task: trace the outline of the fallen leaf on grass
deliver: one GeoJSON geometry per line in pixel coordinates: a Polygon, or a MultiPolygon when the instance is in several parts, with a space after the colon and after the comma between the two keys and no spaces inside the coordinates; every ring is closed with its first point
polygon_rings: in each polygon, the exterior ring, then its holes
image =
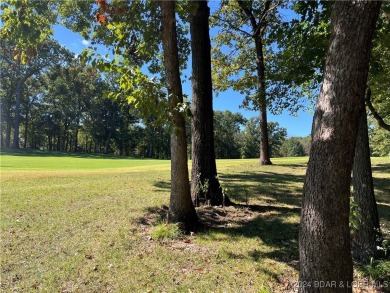
{"type": "Polygon", "coordinates": [[[199,268],[195,269],[195,270],[202,274],[206,273],[204,269],[200,268],[199,268]]]}

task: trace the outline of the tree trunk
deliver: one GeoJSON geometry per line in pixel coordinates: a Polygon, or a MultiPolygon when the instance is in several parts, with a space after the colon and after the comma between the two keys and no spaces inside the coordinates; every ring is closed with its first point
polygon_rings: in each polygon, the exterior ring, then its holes
{"type": "Polygon", "coordinates": [[[191,2],[196,6],[196,11],[190,20],[191,45],[192,59],[192,116],[192,170],[191,193],[192,199],[196,205],[206,204],[216,205],[220,205],[224,204],[224,196],[217,175],[217,171],[215,157],[213,115],[212,78],[211,75],[211,47],[209,33],[209,8],[206,1],[195,1],[191,2]]]}
{"type": "Polygon", "coordinates": [[[0,129],[1,135],[1,139],[0,137],[1,141],[1,148],[4,148],[5,144],[5,140],[4,133],[3,129],[4,125],[2,122],[0,126],[1,127],[0,129]]]}
{"type": "MultiPolygon", "coordinates": [[[[354,200],[357,205],[360,218],[358,219],[360,223],[357,228],[352,230],[352,248],[353,256],[356,260],[365,264],[369,264],[372,257],[376,257],[377,253],[377,245],[380,244],[381,237],[378,213],[374,190],[371,165],[369,143],[367,116],[365,108],[360,118],[352,175],[353,195],[354,200]]],[[[366,95],[370,95],[370,90],[368,90],[366,95]]]]}
{"type": "Polygon", "coordinates": [[[153,146],[152,142],[149,142],[149,158],[153,158],[153,146]]]}
{"type": "Polygon", "coordinates": [[[6,147],[10,147],[11,143],[11,133],[12,131],[11,112],[10,108],[7,108],[6,119],[7,122],[6,129],[5,145],[6,147]]]}
{"type": "Polygon", "coordinates": [[[162,12],[162,24],[161,33],[163,46],[164,62],[168,92],[170,110],[171,112],[171,122],[173,126],[173,131],[171,135],[171,188],[169,212],[169,220],[173,222],[180,222],[184,224],[186,230],[194,230],[198,225],[198,220],[196,212],[191,199],[190,186],[189,181],[186,136],[185,121],[184,117],[176,108],[178,103],[182,103],[183,99],[180,75],[178,48],[176,30],[175,5],[175,1],[161,1],[160,4],[162,12]]]}
{"type": "Polygon", "coordinates": [[[74,147],[73,151],[76,152],[78,152],[78,137],[79,125],[79,121],[77,121],[75,129],[74,138],[74,147]]]}
{"type": "Polygon", "coordinates": [[[68,126],[66,124],[65,127],[63,135],[63,139],[61,149],[61,151],[66,152],[67,152],[68,148],[69,140],[68,130],[68,126]]]}
{"type": "Polygon", "coordinates": [[[99,140],[97,139],[95,139],[94,148],[94,152],[95,154],[99,152],[99,140]]]}
{"type": "MultiPolygon", "coordinates": [[[[31,125],[31,146],[35,149],[37,149],[36,135],[35,130],[35,125],[34,121],[31,125]]],[[[40,145],[45,145],[41,142],[40,140],[40,145]]]]}
{"type": "Polygon", "coordinates": [[[24,140],[24,147],[26,150],[28,143],[27,144],[28,135],[29,119],[29,106],[27,106],[25,116],[25,123],[24,140]]]}
{"type": "Polygon", "coordinates": [[[19,149],[19,137],[20,117],[20,110],[21,100],[23,81],[21,80],[19,80],[18,84],[17,82],[16,93],[15,111],[14,124],[14,132],[12,148],[19,149]]]}
{"type": "Polygon", "coordinates": [[[52,151],[53,149],[52,137],[50,133],[48,136],[48,147],[49,151],[52,151]]]}
{"type": "Polygon", "coordinates": [[[352,292],[353,268],[352,264],[349,222],[349,210],[351,173],[354,157],[359,118],[362,112],[362,107],[369,66],[369,58],[372,38],[381,3],[374,1],[341,1],[335,3],[331,16],[332,28],[332,35],[326,61],[323,84],[318,99],[313,122],[311,151],[304,185],[299,242],[300,264],[300,285],[299,292],[352,292]]]}
{"type": "Polygon", "coordinates": [[[265,69],[263,48],[262,39],[260,33],[255,36],[256,54],[257,56],[256,61],[258,76],[259,96],[260,118],[260,165],[271,165],[269,145],[268,131],[267,124],[267,102],[266,98],[265,77],[265,69]]]}
{"type": "Polygon", "coordinates": [[[107,137],[105,141],[104,150],[104,154],[108,154],[109,152],[109,145],[111,138],[112,134],[112,130],[110,129],[107,137]]]}
{"type": "Polygon", "coordinates": [[[56,151],[61,151],[61,135],[59,130],[59,133],[57,137],[56,151]]]}

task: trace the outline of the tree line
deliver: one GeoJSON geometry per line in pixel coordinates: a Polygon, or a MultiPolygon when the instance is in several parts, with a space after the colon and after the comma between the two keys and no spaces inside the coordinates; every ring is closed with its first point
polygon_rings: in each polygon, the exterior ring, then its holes
{"type": "MultiPolygon", "coordinates": [[[[375,198],[373,191],[368,144],[368,128],[364,105],[375,104],[370,110],[379,125],[388,125],[388,73],[389,5],[377,1],[327,2],[223,1],[211,18],[207,1],[172,2],[136,1],[131,2],[98,0],[96,5],[88,2],[46,1],[35,4],[14,0],[4,3],[2,38],[15,42],[11,64],[16,70],[18,64],[29,64],[37,58],[40,45],[51,32],[50,25],[57,21],[59,12],[64,24],[95,42],[109,46],[115,58],[108,60],[92,49],[83,53],[83,62],[90,62],[93,67],[117,76],[116,87],[107,89],[108,95],[114,100],[124,96],[140,117],[153,117],[155,123],[169,120],[171,172],[171,189],[169,211],[169,221],[182,222],[186,230],[198,229],[200,223],[194,205],[209,204],[214,205],[233,204],[220,186],[216,166],[218,129],[212,106],[213,90],[221,90],[231,88],[245,95],[244,106],[259,110],[260,164],[271,164],[269,125],[267,118],[267,109],[276,112],[286,108],[294,112],[300,107],[300,98],[318,96],[313,123],[309,161],[304,186],[299,240],[301,285],[322,281],[337,285],[326,292],[352,292],[352,287],[341,286],[352,283],[352,257],[366,264],[372,256],[378,256],[377,245],[381,237],[375,198]],[[353,182],[353,197],[359,207],[359,212],[365,220],[354,235],[350,230],[350,187],[353,182]],[[191,51],[192,83],[191,106],[182,92],[182,73],[191,51]],[[185,120],[191,117],[191,183],[188,172],[188,132],[185,120]],[[211,52],[210,24],[221,28],[211,52]],[[292,8],[299,17],[287,20],[282,17],[283,10],[292,8]]],[[[26,80],[20,79],[15,86],[15,127],[20,119],[22,85],[26,80]]],[[[76,137],[63,136],[57,144],[75,146],[76,137]]],[[[69,130],[71,117],[65,113],[62,131],[69,130]]],[[[313,286],[300,286],[300,292],[318,292],[313,286]]],[[[19,139],[18,128],[14,127],[14,143],[19,139]]],[[[106,138],[113,135],[112,130],[105,131],[106,138]]],[[[75,119],[76,130],[80,122],[75,119]]]]}
{"type": "MultiPolygon", "coordinates": [[[[116,75],[102,73],[91,66],[83,66],[73,53],[62,47],[55,41],[50,41],[45,47],[39,48],[39,58],[25,64],[17,63],[15,68],[11,68],[14,45],[2,40],[1,45],[1,106],[1,147],[19,147],[54,151],[114,154],[124,156],[164,159],[170,158],[170,127],[166,122],[158,123],[152,116],[141,120],[137,115],[137,111],[127,103],[124,95],[118,96],[114,99],[108,96],[107,92],[119,92],[116,75]],[[18,119],[15,119],[16,105],[18,109],[18,119]],[[19,96],[17,104],[15,93],[19,96]],[[51,47],[51,52],[45,48],[51,47]]],[[[260,158],[260,117],[256,116],[246,120],[241,114],[228,111],[214,111],[214,127],[216,158],[223,159],[236,158],[260,158]]],[[[267,122],[267,134],[269,138],[269,152],[272,157],[308,156],[310,149],[310,137],[301,138],[297,137],[287,138],[287,130],[275,122],[267,122]]],[[[373,121],[369,127],[371,155],[384,156],[389,155],[388,131],[377,126],[373,121]]],[[[191,150],[191,127],[187,118],[187,146],[191,150]]]]}
{"type": "MultiPolygon", "coordinates": [[[[61,63],[51,63],[53,56],[45,51],[41,52],[42,59],[47,58],[42,65],[33,63],[17,64],[16,74],[10,71],[8,65],[12,63],[9,52],[13,50],[12,45],[2,41],[2,54],[1,99],[2,103],[1,114],[1,147],[17,147],[54,151],[114,154],[124,156],[166,159],[170,158],[170,126],[166,123],[156,123],[154,118],[140,119],[123,97],[111,98],[107,96],[107,92],[118,91],[115,75],[103,75],[91,66],[83,66],[74,58],[72,53],[63,48],[53,40],[49,45],[63,52],[63,61],[56,57],[61,63]],[[19,81],[23,79],[26,81],[20,87],[19,116],[16,122],[15,113],[16,102],[14,94],[19,81]]],[[[257,116],[247,120],[239,113],[232,113],[228,111],[214,111],[214,127],[216,158],[257,158],[260,154],[260,122],[257,116]]],[[[310,138],[287,138],[287,130],[275,122],[268,122],[268,135],[270,139],[270,153],[272,157],[289,156],[308,156],[310,138]]],[[[187,119],[187,140],[188,150],[191,150],[191,128],[187,119]]]]}

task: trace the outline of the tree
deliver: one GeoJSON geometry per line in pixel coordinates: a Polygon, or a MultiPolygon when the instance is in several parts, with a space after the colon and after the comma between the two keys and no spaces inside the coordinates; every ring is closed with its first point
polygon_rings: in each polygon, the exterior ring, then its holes
{"type": "Polygon", "coordinates": [[[280,148],[285,140],[287,136],[287,129],[283,127],[280,127],[278,122],[272,122],[272,121],[268,123],[267,128],[269,140],[270,151],[270,155],[273,157],[280,157],[280,148]]]}
{"type": "MultiPolygon", "coordinates": [[[[359,122],[358,133],[355,151],[355,155],[352,172],[353,197],[357,207],[358,219],[353,219],[351,224],[352,228],[352,247],[353,257],[362,263],[369,264],[372,258],[378,255],[377,250],[377,246],[381,244],[381,237],[377,206],[375,197],[371,166],[368,131],[367,114],[364,105],[364,101],[360,101],[363,103],[363,109],[359,122]],[[353,226],[354,222],[358,225],[353,226]]],[[[370,91],[368,88],[367,95],[370,95],[370,91]]]]}
{"type": "Polygon", "coordinates": [[[390,59],[390,21],[388,16],[390,12],[390,6],[387,2],[383,4],[378,24],[378,27],[374,42],[372,53],[372,61],[370,65],[369,79],[368,86],[371,94],[366,96],[366,104],[371,113],[370,113],[380,127],[390,132],[390,106],[388,80],[390,72],[390,66],[387,61],[390,59]]]}
{"type": "Polygon", "coordinates": [[[335,2],[331,16],[332,32],[325,67],[323,84],[318,99],[313,121],[312,138],[312,146],[304,185],[299,242],[300,264],[300,292],[352,292],[352,283],[353,273],[349,224],[349,199],[352,168],[358,128],[358,121],[362,111],[362,105],[368,73],[371,42],[381,3],[374,1],[370,2],[356,1],[354,2],[335,2]],[[329,286],[325,288],[314,287],[316,282],[328,282],[329,286]]]}
{"type": "Polygon", "coordinates": [[[176,31],[175,2],[171,1],[161,1],[160,3],[162,14],[162,27],[161,34],[163,45],[164,62],[166,78],[173,131],[171,135],[171,190],[169,212],[170,220],[176,222],[182,222],[187,230],[194,229],[198,224],[198,219],[191,199],[191,195],[187,162],[187,146],[186,139],[185,118],[183,114],[178,111],[177,105],[183,102],[183,98],[180,75],[179,57],[176,31]]]}
{"type": "MultiPolygon", "coordinates": [[[[259,131],[260,125],[259,117],[251,117],[246,124],[243,137],[243,143],[241,153],[242,157],[247,158],[254,158],[259,157],[259,153],[260,149],[259,145],[260,143],[259,137],[260,133],[259,131]]],[[[287,136],[287,131],[284,127],[280,127],[278,122],[272,122],[272,121],[268,123],[267,130],[269,139],[270,151],[271,155],[275,157],[280,156],[280,148],[287,136]]]]}
{"type": "Polygon", "coordinates": [[[369,129],[370,146],[372,151],[372,155],[375,156],[390,156],[390,143],[389,145],[390,137],[390,132],[378,126],[373,121],[374,127],[369,129]]]}
{"type": "MultiPolygon", "coordinates": [[[[390,46],[389,33],[390,29],[389,22],[386,11],[386,6],[382,6],[381,16],[377,25],[377,31],[374,37],[368,84],[365,99],[361,101],[364,109],[359,121],[359,127],[352,173],[353,196],[355,213],[351,213],[351,215],[358,215],[356,219],[351,219],[352,237],[352,247],[353,257],[360,262],[365,264],[369,264],[372,257],[380,256],[377,247],[382,245],[382,238],[372,176],[369,141],[367,116],[365,104],[367,105],[376,121],[384,129],[390,130],[390,125],[386,124],[385,120],[376,112],[371,101],[371,85],[377,95],[376,102],[380,109],[384,110],[382,107],[386,103],[384,98],[387,94],[389,68],[386,64],[382,64],[384,57],[389,56],[390,46]]],[[[385,110],[384,113],[389,112],[385,110]]]]}
{"type": "Polygon", "coordinates": [[[271,164],[267,126],[267,109],[277,114],[287,107],[294,113],[298,108],[298,97],[303,95],[303,85],[284,80],[276,72],[280,71],[279,64],[275,65],[274,60],[279,51],[272,48],[281,47],[285,40],[281,40],[280,34],[273,33],[280,30],[282,16],[278,12],[278,8],[286,6],[280,1],[223,1],[220,8],[213,16],[213,25],[221,28],[219,34],[214,38],[213,59],[214,66],[213,73],[215,80],[215,88],[220,91],[229,88],[246,95],[243,105],[260,111],[260,161],[262,165],[271,164]]]}
{"type": "Polygon", "coordinates": [[[91,67],[80,64],[79,60],[74,60],[65,66],[56,65],[45,75],[44,79],[46,88],[43,93],[43,98],[42,102],[49,106],[46,110],[51,117],[51,122],[49,140],[56,135],[57,139],[56,149],[59,151],[72,151],[77,152],[79,147],[79,129],[90,130],[93,134],[97,132],[97,124],[103,128],[105,124],[107,128],[116,128],[115,119],[109,119],[117,109],[107,109],[115,103],[103,96],[108,87],[107,81],[103,81],[97,70],[91,67]]]}
{"type": "Polygon", "coordinates": [[[139,139],[137,143],[137,150],[138,154],[144,157],[160,159],[170,159],[171,155],[170,144],[170,140],[171,128],[168,123],[156,125],[151,117],[148,119],[143,121],[144,126],[142,128],[142,135],[139,139]]]}
{"type": "Polygon", "coordinates": [[[195,11],[190,17],[191,48],[192,54],[192,125],[192,161],[191,192],[192,200],[198,205],[208,203],[212,205],[220,205],[228,203],[228,199],[224,197],[217,175],[217,171],[215,159],[214,134],[212,97],[211,59],[209,29],[209,8],[206,1],[192,1],[195,11]]]}
{"type": "Polygon", "coordinates": [[[46,40],[33,49],[28,50],[29,54],[25,56],[22,50],[18,48],[17,44],[5,41],[1,41],[1,53],[2,60],[8,64],[8,70],[13,71],[8,76],[12,78],[12,84],[14,88],[14,130],[12,146],[14,148],[19,148],[19,133],[20,129],[21,107],[23,91],[26,81],[33,76],[42,74],[44,70],[58,63],[69,61],[71,57],[71,53],[67,50],[63,48],[55,40],[46,40]]]}
{"type": "Polygon", "coordinates": [[[10,147],[11,143],[11,136],[14,118],[13,114],[14,114],[13,108],[15,103],[14,100],[15,84],[14,86],[15,76],[15,70],[9,70],[9,63],[6,55],[8,50],[3,48],[0,53],[1,54],[0,63],[1,69],[0,67],[1,76],[0,74],[1,82],[0,92],[1,104],[1,147],[10,147]]]}
{"type": "Polygon", "coordinates": [[[258,102],[260,110],[260,145],[261,149],[260,154],[260,163],[263,165],[267,165],[271,164],[269,148],[269,141],[267,127],[267,106],[265,76],[264,48],[263,43],[263,36],[264,30],[267,24],[266,19],[267,14],[271,11],[271,1],[266,1],[263,9],[258,20],[255,17],[252,5],[253,5],[252,1],[248,2],[241,1],[237,1],[240,7],[245,13],[249,20],[252,28],[252,36],[254,40],[256,52],[256,63],[258,78],[258,86],[259,90],[258,97],[258,102]]]}
{"type": "Polygon", "coordinates": [[[242,135],[240,127],[245,124],[246,120],[240,113],[233,113],[229,111],[214,111],[214,128],[215,146],[216,158],[233,159],[237,159],[241,157],[241,141],[242,135]]]}
{"type": "Polygon", "coordinates": [[[23,126],[24,130],[23,141],[23,147],[25,148],[29,147],[36,148],[36,144],[35,137],[37,131],[39,120],[39,112],[35,111],[39,108],[40,99],[42,91],[42,82],[39,77],[35,78],[29,78],[26,82],[24,88],[23,98],[21,105],[22,111],[22,117],[24,114],[24,121],[23,126]]]}
{"type": "Polygon", "coordinates": [[[241,157],[244,158],[258,158],[260,155],[260,140],[259,135],[260,137],[259,124],[259,117],[252,117],[246,122],[244,131],[243,136],[243,141],[241,151],[241,157]]]}
{"type": "Polygon", "coordinates": [[[291,138],[282,143],[280,153],[282,157],[298,157],[305,156],[305,152],[303,146],[297,139],[291,138]]]}

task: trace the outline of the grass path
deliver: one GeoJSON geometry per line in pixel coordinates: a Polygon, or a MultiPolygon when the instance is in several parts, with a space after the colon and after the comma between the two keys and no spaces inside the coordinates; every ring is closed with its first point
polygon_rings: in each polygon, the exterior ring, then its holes
{"type": "MultiPolygon", "coordinates": [[[[253,205],[257,209],[239,208],[203,208],[198,211],[203,220],[212,223],[213,227],[200,233],[175,240],[150,240],[150,232],[152,227],[163,220],[165,211],[162,207],[168,205],[170,181],[170,161],[108,158],[96,156],[75,156],[67,157],[60,154],[54,156],[38,153],[1,154],[1,291],[6,292],[230,292],[281,292],[292,289],[292,284],[297,278],[297,245],[300,199],[307,158],[293,158],[273,159],[274,165],[260,167],[257,160],[217,160],[221,183],[235,202],[253,205]]],[[[381,220],[384,231],[390,231],[390,158],[373,158],[373,167],[381,220]]]]}

